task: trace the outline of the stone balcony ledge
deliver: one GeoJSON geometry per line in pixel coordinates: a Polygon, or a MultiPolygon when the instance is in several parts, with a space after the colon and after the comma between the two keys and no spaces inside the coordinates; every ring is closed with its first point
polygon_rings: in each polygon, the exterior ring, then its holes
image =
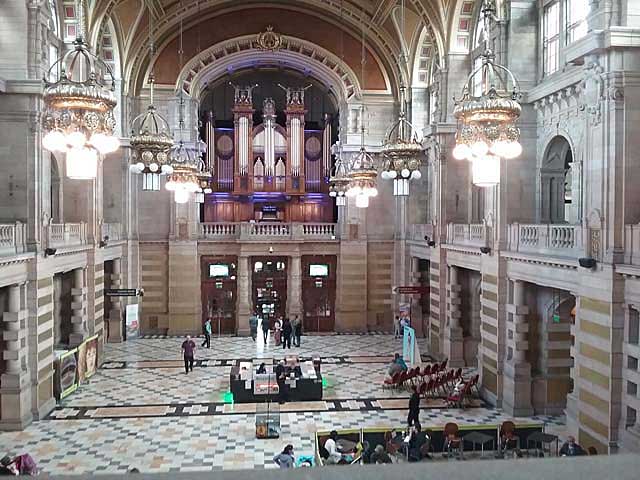
{"type": "Polygon", "coordinates": [[[337,223],[300,223],[266,222],[249,223],[245,222],[221,222],[219,223],[200,223],[199,228],[199,239],[205,241],[259,242],[325,242],[338,241],[338,234],[337,223]]]}

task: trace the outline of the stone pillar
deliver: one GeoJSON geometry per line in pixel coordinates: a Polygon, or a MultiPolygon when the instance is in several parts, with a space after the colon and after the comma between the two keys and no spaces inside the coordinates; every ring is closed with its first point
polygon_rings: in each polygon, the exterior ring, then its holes
{"type": "Polygon", "coordinates": [[[302,321],[302,279],[301,256],[297,254],[290,257],[289,274],[289,281],[287,299],[287,314],[292,321],[297,314],[302,321]]]}
{"type": "MultiPolygon", "coordinates": [[[[120,297],[109,297],[110,301],[110,307],[108,320],[109,324],[108,337],[107,341],[111,343],[118,343],[123,341],[123,323],[122,318],[123,313],[122,304],[120,297]]],[[[116,289],[121,288],[121,281],[122,277],[121,268],[121,258],[117,258],[113,260],[113,272],[110,278],[110,289],[116,289]]]]}
{"type": "Polygon", "coordinates": [[[74,269],[74,284],[71,292],[73,297],[71,306],[72,314],[72,331],[69,337],[69,343],[71,347],[77,346],[83,342],[87,336],[86,325],[86,314],[87,316],[86,302],[85,268],[74,269]]]}
{"type": "Polygon", "coordinates": [[[26,327],[28,316],[28,310],[22,306],[22,285],[14,285],[9,288],[8,310],[2,314],[3,328],[2,337],[5,344],[3,354],[5,362],[5,370],[0,379],[0,407],[2,414],[0,425],[0,430],[20,430],[24,428],[32,421],[31,404],[30,376],[26,364],[27,347],[22,347],[22,341],[28,336],[26,327]],[[20,327],[24,324],[25,328],[20,327]]]}
{"type": "Polygon", "coordinates": [[[527,317],[530,308],[525,304],[525,283],[520,280],[513,280],[513,302],[507,305],[507,358],[504,364],[503,393],[503,408],[512,415],[523,416],[532,415],[533,411],[531,399],[531,367],[526,358],[528,347],[528,326],[527,317]]]}
{"type": "Polygon", "coordinates": [[[237,280],[238,302],[236,328],[238,335],[250,335],[249,318],[252,313],[252,297],[250,285],[250,279],[249,256],[238,256],[238,282],[237,280]]]}
{"type": "Polygon", "coordinates": [[[445,330],[444,354],[448,359],[448,366],[456,368],[464,366],[464,359],[463,350],[464,346],[463,337],[463,332],[460,323],[461,314],[460,309],[461,300],[460,295],[461,288],[458,277],[459,272],[457,266],[449,266],[449,281],[447,285],[447,289],[449,293],[448,308],[448,324],[445,330]]]}

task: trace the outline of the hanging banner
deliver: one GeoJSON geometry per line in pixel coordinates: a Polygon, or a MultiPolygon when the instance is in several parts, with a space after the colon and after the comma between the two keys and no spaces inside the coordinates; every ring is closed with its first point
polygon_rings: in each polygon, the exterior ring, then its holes
{"type": "Polygon", "coordinates": [[[139,337],[139,304],[131,304],[126,306],[126,339],[131,339],[139,337]]]}

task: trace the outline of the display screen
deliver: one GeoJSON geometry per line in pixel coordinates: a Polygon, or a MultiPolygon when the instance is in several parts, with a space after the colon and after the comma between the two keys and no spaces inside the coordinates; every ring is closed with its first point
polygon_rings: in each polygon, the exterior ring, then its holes
{"type": "Polygon", "coordinates": [[[313,277],[327,277],[329,274],[329,265],[327,264],[310,264],[309,267],[309,275],[313,277]]]}
{"type": "Polygon", "coordinates": [[[209,277],[228,277],[229,275],[229,266],[226,264],[210,264],[209,267],[209,277]]]}

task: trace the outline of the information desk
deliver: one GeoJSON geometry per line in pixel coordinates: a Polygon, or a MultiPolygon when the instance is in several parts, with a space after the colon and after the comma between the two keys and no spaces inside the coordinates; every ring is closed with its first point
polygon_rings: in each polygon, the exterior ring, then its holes
{"type": "MultiPolygon", "coordinates": [[[[280,390],[275,373],[275,366],[271,360],[269,365],[265,365],[266,373],[256,373],[262,361],[242,362],[238,365],[231,368],[230,377],[230,390],[236,403],[245,403],[264,402],[268,400],[278,401],[280,397],[280,390]]],[[[287,359],[285,367],[286,377],[285,381],[286,395],[288,401],[310,401],[322,399],[322,378],[318,364],[311,361],[299,362],[295,356],[287,359]]]]}

